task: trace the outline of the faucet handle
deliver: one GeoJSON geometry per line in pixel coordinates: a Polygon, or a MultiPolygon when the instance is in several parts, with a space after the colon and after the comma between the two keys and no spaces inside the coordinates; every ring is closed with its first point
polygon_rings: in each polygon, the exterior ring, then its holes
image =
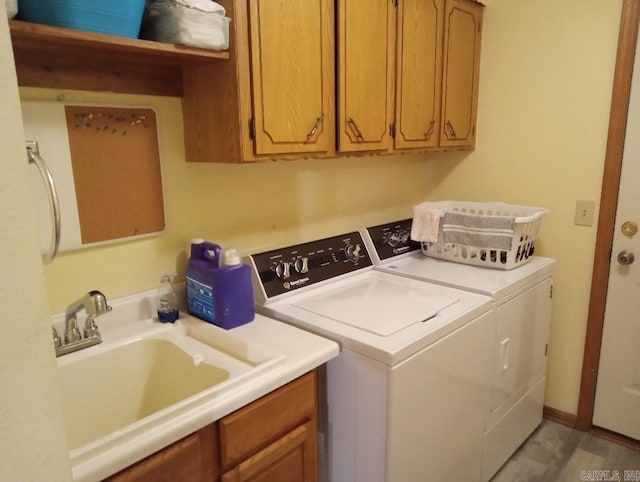
{"type": "Polygon", "coordinates": [[[85,322],[84,335],[85,338],[96,337],[100,337],[99,329],[95,321],[95,315],[88,315],[88,316],[85,322]]]}
{"type": "Polygon", "coordinates": [[[66,328],[64,338],[65,344],[66,344],[78,341],[82,338],[80,331],[78,328],[77,323],[75,316],[68,320],[68,325],[66,328]]]}
{"type": "Polygon", "coordinates": [[[54,326],[53,328],[52,326],[52,333],[53,337],[54,347],[58,348],[58,347],[62,346],[62,340],[57,331],[54,326]]]}

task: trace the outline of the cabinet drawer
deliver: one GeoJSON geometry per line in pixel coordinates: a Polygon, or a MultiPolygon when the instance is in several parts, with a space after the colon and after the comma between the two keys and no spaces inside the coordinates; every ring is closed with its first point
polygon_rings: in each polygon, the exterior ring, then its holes
{"type": "Polygon", "coordinates": [[[275,392],[267,395],[247,406],[220,420],[219,425],[221,456],[222,467],[228,468],[260,450],[298,425],[307,420],[315,418],[316,402],[316,376],[314,371],[301,377],[275,392]]]}

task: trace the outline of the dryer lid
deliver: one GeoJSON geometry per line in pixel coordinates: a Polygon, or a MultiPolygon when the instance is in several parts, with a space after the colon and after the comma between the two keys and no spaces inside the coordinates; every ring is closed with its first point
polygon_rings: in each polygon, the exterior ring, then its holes
{"type": "Polygon", "coordinates": [[[362,330],[377,335],[385,337],[390,336],[413,324],[424,322],[436,316],[439,312],[461,300],[454,292],[443,295],[440,287],[440,293],[436,293],[427,285],[412,285],[391,279],[365,278],[329,291],[296,301],[292,304],[301,309],[362,330]]]}

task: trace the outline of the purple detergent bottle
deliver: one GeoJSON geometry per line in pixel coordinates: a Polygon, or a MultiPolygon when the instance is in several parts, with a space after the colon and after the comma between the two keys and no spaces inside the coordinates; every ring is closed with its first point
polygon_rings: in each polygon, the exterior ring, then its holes
{"type": "Polygon", "coordinates": [[[214,295],[215,273],[218,269],[220,249],[220,246],[214,243],[207,242],[200,238],[194,238],[191,243],[191,251],[189,260],[187,266],[186,279],[187,306],[189,314],[211,323],[215,323],[216,309],[214,295]]]}

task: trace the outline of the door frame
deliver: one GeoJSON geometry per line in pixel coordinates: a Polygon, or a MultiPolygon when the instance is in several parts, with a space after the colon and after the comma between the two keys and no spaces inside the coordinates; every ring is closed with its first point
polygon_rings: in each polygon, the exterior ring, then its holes
{"type": "Polygon", "coordinates": [[[601,196],[600,202],[588,316],[579,401],[575,427],[581,430],[591,430],[592,425],[598,369],[602,339],[614,231],[625,138],[634,60],[640,19],[640,0],[623,0],[612,96],[601,196]]]}

